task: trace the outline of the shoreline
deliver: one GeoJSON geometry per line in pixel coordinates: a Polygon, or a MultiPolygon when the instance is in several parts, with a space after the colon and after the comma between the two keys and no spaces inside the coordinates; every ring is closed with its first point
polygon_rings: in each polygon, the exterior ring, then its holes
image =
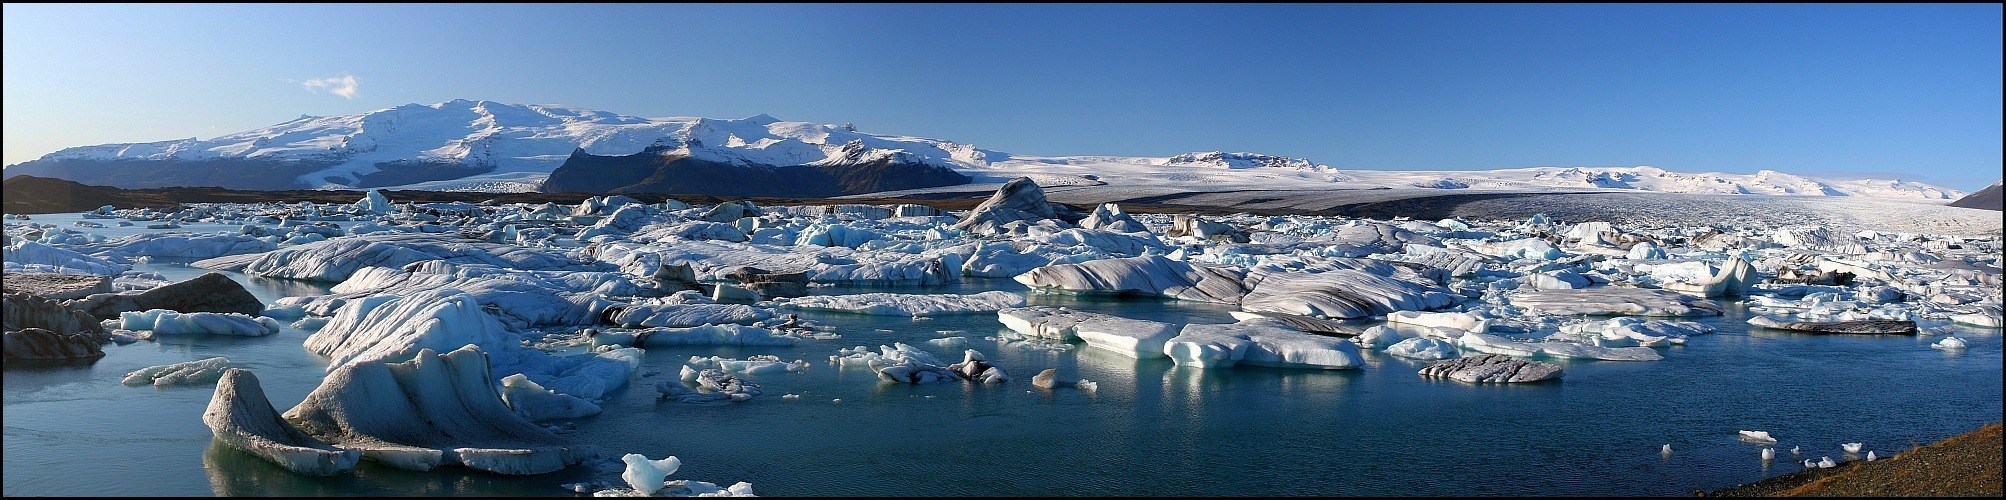
{"type": "Polygon", "coordinates": [[[2002,493],[2001,470],[2002,459],[2001,422],[1995,421],[1974,430],[1871,462],[1860,460],[1849,461],[1830,469],[1809,469],[1756,482],[1705,492],[1696,492],[1696,496],[1717,497],[1808,496],[1998,496],[2002,493]]]}

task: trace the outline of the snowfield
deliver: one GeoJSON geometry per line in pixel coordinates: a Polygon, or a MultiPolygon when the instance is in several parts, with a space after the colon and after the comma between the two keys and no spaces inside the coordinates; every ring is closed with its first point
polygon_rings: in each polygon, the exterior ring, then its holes
{"type": "Polygon", "coordinates": [[[1543,192],[1634,192],[1863,198],[1945,205],[1966,193],[1910,181],[1821,179],[1766,170],[1748,174],[1674,172],[1649,166],[1547,167],[1470,171],[1388,171],[1338,167],[1306,159],[1241,152],[1191,152],[1164,157],[1044,156],[997,152],[947,140],[857,132],[853,126],[782,121],[764,114],[736,120],[688,117],[645,118],[557,105],[515,104],[460,99],[427,105],[409,104],[356,115],[327,117],[304,116],[269,127],[211,138],[72,147],[51,153],[36,161],[8,167],[6,174],[50,175],[43,164],[65,160],[203,160],[224,158],[307,161],[327,165],[297,178],[313,188],[341,189],[364,184],[360,178],[386,170],[420,171],[445,165],[461,169],[456,178],[377,186],[383,189],[502,192],[532,192],[576,151],[599,156],[631,155],[656,146],[669,153],[730,164],[781,166],[865,162],[895,156],[953,169],[974,179],[972,185],[933,189],[937,192],[986,192],[1010,178],[1029,177],[1043,187],[1103,186],[1126,194],[1102,193],[1099,203],[1171,194],[1242,190],[1383,190],[1543,192]]]}

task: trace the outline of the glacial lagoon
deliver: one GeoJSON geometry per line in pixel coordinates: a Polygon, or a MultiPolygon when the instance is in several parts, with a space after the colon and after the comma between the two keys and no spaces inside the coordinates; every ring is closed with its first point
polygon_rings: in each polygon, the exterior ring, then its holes
{"type": "MultiPolygon", "coordinates": [[[[1424,363],[1363,349],[1364,369],[1188,368],[1164,359],[1135,360],[1075,343],[1011,341],[993,312],[918,318],[799,311],[843,338],[801,341],[792,347],[686,347],[649,349],[636,376],[602,402],[602,414],[576,419],[562,436],[597,448],[601,457],[545,475],[504,476],[451,466],[421,473],[364,461],[352,471],[323,479],[298,475],[251,455],[215,444],[200,418],[215,386],[127,387],[119,379],[136,368],[221,356],[255,372],[280,411],[300,401],[324,377],[327,361],[301,348],[307,332],[291,327],[265,337],[194,336],[105,346],[106,356],[92,365],[9,370],[4,378],[6,495],[574,495],[567,483],[618,486],[619,455],[680,456],[683,466],[671,479],[750,484],[761,495],[1683,495],[1802,470],[1801,459],[1846,458],[1839,443],[1858,442],[1884,456],[1967,431],[2002,415],[2000,330],[1951,325],[1941,328],[1971,342],[1962,351],[1930,348],[1941,336],[1811,335],[1750,327],[1743,301],[1722,298],[1726,315],[1690,319],[1719,329],[1658,350],[1665,358],[1655,362],[1563,361],[1564,378],[1535,384],[1471,384],[1417,376],[1424,363]],[[842,367],[828,360],[840,348],[908,343],[953,361],[960,353],[924,341],[959,335],[1012,377],[1006,384],[881,382],[870,370],[842,367]],[[691,404],[660,401],[654,382],[673,379],[691,356],[745,357],[763,354],[808,361],[806,372],[744,375],[766,392],[744,403],[691,404]],[[1030,376],[1048,368],[1099,384],[1094,391],[1032,388],[1030,376]],[[1764,429],[1778,438],[1776,461],[1759,460],[1760,447],[1736,439],[1739,429],[1764,429]]],[[[1165,322],[1228,323],[1232,306],[1147,298],[1086,297],[1027,293],[1028,302],[1165,322]]],[[[1029,291],[1009,279],[969,278],[958,284],[932,287],[815,287],[811,293],[1029,291]]],[[[282,297],[325,293],[329,286],[225,272],[268,304],[282,297]]],[[[208,272],[168,258],[135,266],[177,282],[208,272]]],[[[76,214],[34,216],[37,222],[70,225],[76,214]]]]}

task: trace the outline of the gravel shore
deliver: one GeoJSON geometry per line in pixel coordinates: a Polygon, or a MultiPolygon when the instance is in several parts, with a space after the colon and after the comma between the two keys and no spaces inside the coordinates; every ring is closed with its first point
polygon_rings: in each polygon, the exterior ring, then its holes
{"type": "Polygon", "coordinates": [[[1974,431],[1872,462],[1861,460],[1847,462],[1830,469],[1810,469],[1753,483],[1700,494],[1702,496],[2000,496],[2002,492],[2002,424],[1995,422],[1974,431]]]}

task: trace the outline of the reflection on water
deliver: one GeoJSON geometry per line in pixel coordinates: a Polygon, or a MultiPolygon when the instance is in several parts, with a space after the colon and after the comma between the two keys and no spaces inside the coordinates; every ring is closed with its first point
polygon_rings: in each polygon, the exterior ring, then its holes
{"type": "Polygon", "coordinates": [[[228,447],[219,440],[212,440],[202,454],[203,464],[215,496],[440,496],[551,495],[568,492],[556,489],[560,483],[587,480],[592,465],[574,466],[557,472],[531,476],[513,476],[488,473],[456,466],[447,466],[429,471],[413,471],[384,466],[366,459],[353,470],[326,477],[313,477],[294,473],[257,456],[228,447]]]}

